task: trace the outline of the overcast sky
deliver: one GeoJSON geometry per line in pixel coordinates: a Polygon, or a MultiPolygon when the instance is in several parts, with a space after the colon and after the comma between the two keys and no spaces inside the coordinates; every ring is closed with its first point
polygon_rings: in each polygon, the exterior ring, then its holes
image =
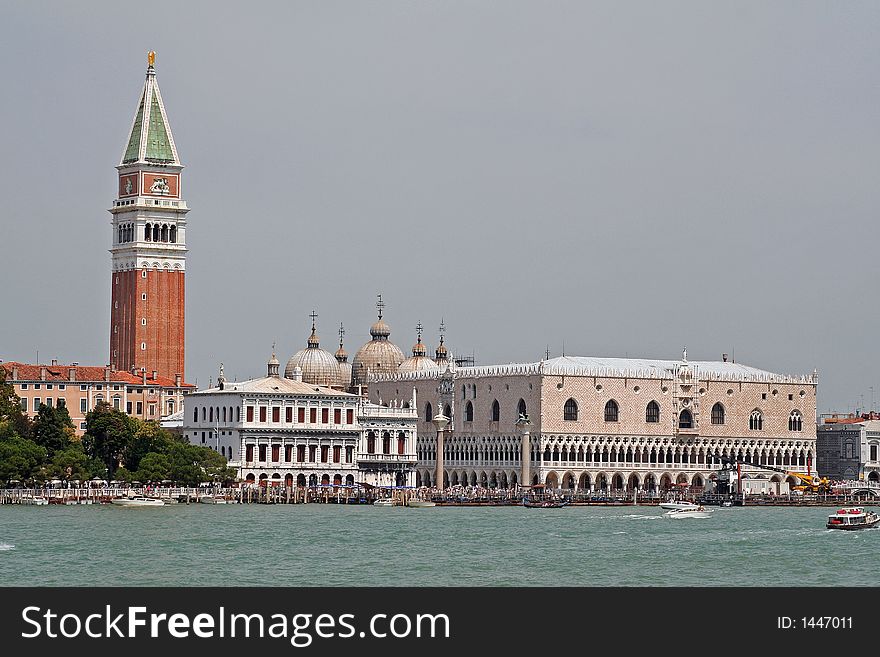
{"type": "Polygon", "coordinates": [[[110,293],[110,213],[118,164],[139,98],[149,49],[157,50],[156,71],[184,170],[182,188],[189,207],[187,238],[187,378],[204,387],[222,360],[228,377],[262,376],[274,340],[282,363],[306,344],[312,308],[317,310],[322,346],[335,351],[338,324],[344,321],[349,354],[369,338],[377,291],[383,293],[393,341],[409,353],[420,320],[433,351],[441,318],[446,318],[448,346],[482,364],[540,360],[549,344],[551,353],[666,358],[717,359],[726,351],[745,364],[784,373],[820,372],[819,411],[847,410],[880,398],[877,224],[880,205],[880,2],[453,2],[66,2],[3,2],[1,24],[0,183],[3,283],[0,287],[0,359],[33,362],[36,357],[101,365],[108,361],[110,293]]]}

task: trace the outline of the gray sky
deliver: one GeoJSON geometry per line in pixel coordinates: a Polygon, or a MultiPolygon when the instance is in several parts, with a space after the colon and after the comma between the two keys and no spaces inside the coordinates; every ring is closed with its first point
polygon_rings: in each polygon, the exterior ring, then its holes
{"type": "Polygon", "coordinates": [[[420,319],[432,350],[441,316],[447,321],[449,346],[484,363],[538,360],[546,349],[569,354],[677,358],[684,344],[695,361],[734,351],[737,361],[786,374],[820,371],[819,410],[849,410],[879,392],[877,228],[880,193],[880,4],[873,2],[331,2],[6,2],[0,23],[3,88],[0,107],[3,279],[0,289],[0,359],[32,362],[36,356],[101,365],[108,360],[110,289],[110,207],[115,191],[115,173],[142,87],[148,49],[157,50],[157,75],[184,169],[183,193],[189,204],[187,283],[187,378],[205,386],[222,360],[230,376],[262,375],[274,339],[282,362],[307,342],[311,309],[317,309],[322,346],[335,351],[337,324],[345,322],[350,355],[367,339],[377,291],[383,293],[393,340],[408,353],[420,319]]]}

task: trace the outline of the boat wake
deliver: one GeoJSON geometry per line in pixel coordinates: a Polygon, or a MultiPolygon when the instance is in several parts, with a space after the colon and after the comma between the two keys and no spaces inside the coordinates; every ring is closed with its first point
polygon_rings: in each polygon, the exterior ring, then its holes
{"type": "Polygon", "coordinates": [[[5,551],[14,550],[15,546],[11,544],[4,543],[0,543],[0,551],[5,551]]]}

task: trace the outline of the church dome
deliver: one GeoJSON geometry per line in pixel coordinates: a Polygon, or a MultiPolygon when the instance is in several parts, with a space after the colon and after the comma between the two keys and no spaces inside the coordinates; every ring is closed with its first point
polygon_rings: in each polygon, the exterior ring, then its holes
{"type": "Polygon", "coordinates": [[[418,329],[419,333],[417,342],[412,349],[412,357],[408,358],[402,362],[397,371],[403,373],[422,371],[439,371],[440,367],[434,361],[427,357],[427,350],[425,346],[421,341],[421,325],[420,323],[418,329]]]}
{"type": "Polygon", "coordinates": [[[336,358],[326,350],[321,349],[313,318],[312,332],[308,340],[307,347],[293,355],[287,363],[285,370],[285,377],[293,379],[297,367],[302,370],[302,382],[314,385],[338,387],[342,385],[340,381],[340,370],[336,358]]]}
{"type": "Polygon", "coordinates": [[[389,326],[382,319],[382,311],[383,305],[380,299],[378,321],[371,327],[370,332],[372,339],[361,347],[354,356],[352,363],[352,388],[359,385],[366,386],[369,374],[393,374],[397,372],[399,366],[405,359],[403,352],[389,340],[391,331],[389,326]]]}

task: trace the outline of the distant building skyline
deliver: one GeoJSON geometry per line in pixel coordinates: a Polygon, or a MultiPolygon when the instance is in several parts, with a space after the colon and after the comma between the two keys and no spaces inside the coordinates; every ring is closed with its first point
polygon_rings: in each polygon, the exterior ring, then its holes
{"type": "Polygon", "coordinates": [[[609,356],[674,359],[686,344],[693,360],[717,360],[725,351],[738,362],[794,375],[819,370],[818,412],[867,408],[880,366],[870,327],[877,324],[875,247],[880,137],[875,115],[880,89],[872,83],[880,59],[875,36],[880,7],[867,3],[844,7],[806,1],[795,11],[779,2],[748,8],[724,2],[705,13],[684,5],[507,2],[429,5],[406,3],[266,3],[259,12],[232,6],[206,24],[200,8],[157,0],[147,14],[134,7],[95,2],[93,11],[19,3],[9,8],[0,27],[0,54],[17,63],[5,73],[9,102],[0,107],[6,157],[0,165],[0,191],[4,196],[4,267],[11,283],[0,290],[0,305],[13,320],[0,326],[0,358],[106,364],[111,313],[106,289],[109,205],[119,192],[111,167],[129,134],[145,54],[153,49],[186,173],[186,198],[192,203],[187,236],[187,380],[205,386],[222,360],[231,379],[257,376],[273,342],[282,361],[302,348],[316,309],[326,338],[342,321],[350,353],[369,341],[375,294],[384,294],[387,324],[406,357],[421,321],[428,354],[437,344],[436,328],[444,318],[451,354],[475,354],[478,363],[535,362],[545,355],[609,356]]]}

